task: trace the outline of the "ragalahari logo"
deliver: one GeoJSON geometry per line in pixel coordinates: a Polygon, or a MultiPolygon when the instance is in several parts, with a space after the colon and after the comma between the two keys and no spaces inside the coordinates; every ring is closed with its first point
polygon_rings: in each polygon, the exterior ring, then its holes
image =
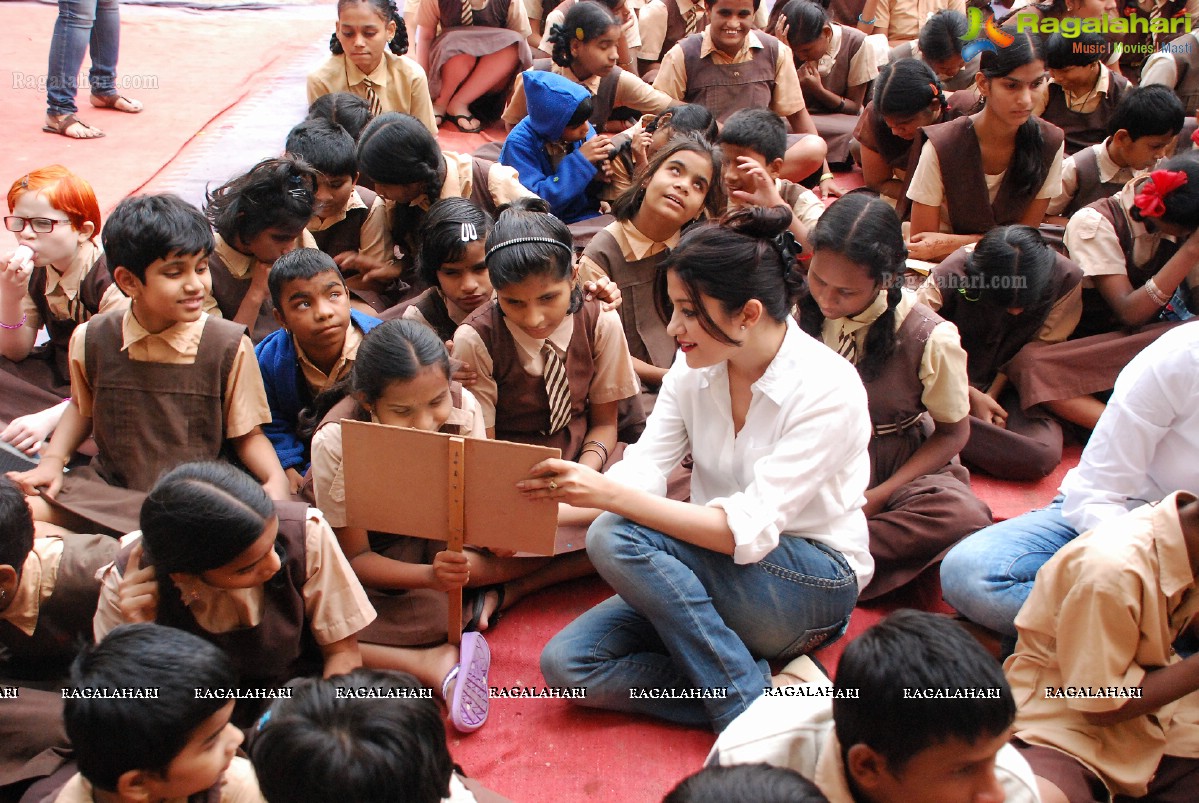
{"type": "Polygon", "coordinates": [[[980,9],[971,6],[968,10],[968,32],[960,38],[966,43],[962,50],[962,58],[966,61],[970,61],[984,51],[998,52],[998,49],[1009,45],[1014,41],[1014,37],[996,26],[993,17],[984,19],[984,15],[980,9]]]}

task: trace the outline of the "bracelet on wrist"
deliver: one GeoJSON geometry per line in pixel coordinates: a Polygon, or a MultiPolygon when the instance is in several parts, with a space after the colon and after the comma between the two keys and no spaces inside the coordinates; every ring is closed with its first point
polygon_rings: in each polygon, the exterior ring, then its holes
{"type": "Polygon", "coordinates": [[[0,321],[0,328],[7,330],[17,330],[22,328],[25,324],[28,317],[27,313],[23,313],[20,320],[15,324],[6,324],[0,321]]]}
{"type": "Polygon", "coordinates": [[[608,463],[609,451],[605,444],[597,440],[589,440],[584,442],[583,447],[583,451],[595,451],[602,459],[601,465],[608,463]]]}
{"type": "Polygon", "coordinates": [[[1148,296],[1160,307],[1164,307],[1169,303],[1170,299],[1167,295],[1160,290],[1153,277],[1150,277],[1142,287],[1148,296]]]}
{"type": "Polygon", "coordinates": [[[826,172],[821,175],[819,180],[822,182],[834,179],[834,174],[830,172],[826,172]]]}
{"type": "Polygon", "coordinates": [[[876,22],[876,18],[871,18],[873,19],[867,20],[863,19],[862,15],[860,13],[857,18],[860,23],[866,25],[872,25],[876,22]]]}
{"type": "Polygon", "coordinates": [[[846,98],[842,97],[840,102],[834,111],[834,113],[842,113],[845,107],[847,100],[846,98]]]}

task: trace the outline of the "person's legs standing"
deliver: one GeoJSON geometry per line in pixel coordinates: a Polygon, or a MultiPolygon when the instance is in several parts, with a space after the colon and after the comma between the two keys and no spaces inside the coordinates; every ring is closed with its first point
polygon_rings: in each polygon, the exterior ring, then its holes
{"type": "Polygon", "coordinates": [[[91,68],[89,73],[90,93],[101,98],[119,94],[115,84],[119,50],[119,0],[93,0],[97,5],[90,41],[91,68]]]}
{"type": "Polygon", "coordinates": [[[90,42],[97,12],[98,0],[59,0],[59,13],[54,28],[49,57],[47,85],[48,114],[56,117],[75,113],[78,109],[75,102],[78,85],[78,79],[84,56],[90,42]]]}

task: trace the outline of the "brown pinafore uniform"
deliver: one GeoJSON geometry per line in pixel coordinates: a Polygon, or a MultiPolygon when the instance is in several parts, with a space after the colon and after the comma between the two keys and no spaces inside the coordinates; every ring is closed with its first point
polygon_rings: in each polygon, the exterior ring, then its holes
{"type": "MultiPolygon", "coordinates": [[[[822,108],[812,100],[805,98],[818,134],[824,139],[828,147],[827,159],[831,163],[846,162],[849,158],[849,147],[853,132],[859,121],[860,114],[837,113],[822,108]]],[[[865,42],[866,34],[851,26],[841,26],[842,40],[830,75],[821,77],[821,82],[826,89],[843,97],[847,95],[849,90],[848,80],[851,62],[865,42]]],[[[796,57],[797,69],[803,62],[796,57]]]]}
{"type": "Polygon", "coordinates": [[[354,187],[365,207],[347,210],[343,220],[321,231],[310,232],[320,250],[332,257],[347,251],[360,251],[361,229],[376,198],[376,193],[361,186],[354,187]]]}
{"type": "Polygon", "coordinates": [[[588,400],[590,380],[594,374],[595,329],[601,307],[597,301],[584,302],[582,309],[573,314],[574,331],[564,359],[571,395],[571,421],[554,435],[543,434],[549,427],[549,402],[543,376],[529,374],[520,363],[517,345],[505,323],[497,302],[493,301],[472,313],[464,322],[477,331],[493,360],[493,375],[497,385],[495,435],[497,439],[560,448],[563,459],[575,460],[581,450],[588,428],[588,400]]]}
{"type": "MultiPolygon", "coordinates": [[[[212,296],[216,301],[222,315],[228,321],[233,321],[240,306],[252,283],[252,279],[249,273],[241,278],[234,277],[218,254],[214,251],[209,258],[210,275],[212,284],[212,296]]],[[[261,304],[257,317],[249,331],[252,342],[256,344],[281,327],[273,314],[273,303],[268,293],[261,304]]]]}
{"type": "MultiPolygon", "coordinates": [[[[306,523],[308,504],[276,501],[275,505],[279,523],[275,549],[280,553],[282,568],[264,587],[262,618],[258,625],[213,634],[202,627],[185,604],[181,592],[173,582],[161,578],[156,623],[188,631],[223,649],[234,663],[242,689],[277,688],[291,679],[320,672],[324,661],[308,624],[302,590],[307,580],[306,547],[306,523]]],[[[234,721],[242,725],[252,722],[267,701],[239,700],[235,708],[234,721]]],[[[122,548],[116,560],[118,572],[124,574],[133,548],[137,541],[122,548]]],[[[148,555],[142,564],[148,564],[148,555]]]]}
{"type": "Polygon", "coordinates": [[[1191,46],[1183,52],[1171,51],[1171,55],[1175,62],[1178,76],[1174,89],[1183,104],[1186,115],[1191,118],[1199,107],[1199,47],[1191,46]]]}
{"type": "Polygon", "coordinates": [[[1061,213],[1061,217],[1071,217],[1077,210],[1118,193],[1124,185],[1120,182],[1105,182],[1101,181],[1096,152],[1091,148],[1086,148],[1073,155],[1077,178],[1077,190],[1074,197],[1061,213]]]}
{"type": "Polygon", "coordinates": [[[1087,113],[1069,110],[1064,90],[1056,83],[1048,84],[1048,103],[1041,116],[1046,121],[1059,127],[1065,133],[1065,155],[1073,155],[1095,144],[1103,142],[1107,135],[1108,122],[1114,114],[1118,104],[1131,87],[1127,79],[1115,72],[1110,72],[1109,88],[1095,109],[1087,113]]]}
{"type": "Polygon", "coordinates": [[[133,361],[122,347],[123,311],[116,310],[94,317],[85,330],[85,366],[93,391],[92,429],[99,453],[89,466],[70,471],[53,503],[117,535],[137,529],[141,503],[149,490],[163,473],[184,462],[220,459],[225,442],[224,398],[227,380],[245,330],[240,325],[211,316],[206,319],[195,363],[186,365],[133,361]]]}
{"type": "MultiPolygon", "coordinates": [[[[952,231],[956,234],[984,234],[995,226],[1018,223],[1035,195],[1021,193],[1015,188],[1011,168],[1006,171],[993,203],[980,202],[989,197],[982,165],[981,149],[970,117],[966,116],[924,128],[920,131],[933,145],[938,157],[942,176],[952,176],[954,180],[943,182],[952,231]]],[[[1040,126],[1043,144],[1041,154],[1042,176],[1046,176],[1065,137],[1061,129],[1035,117],[1040,126]]],[[[918,155],[921,151],[923,139],[918,135],[913,152],[918,155]]]]}
{"type": "Polygon", "coordinates": [[[675,339],[666,333],[666,327],[655,311],[654,287],[659,265],[668,255],[666,251],[631,262],[627,260],[614,236],[606,229],[596,234],[586,253],[622,290],[626,300],[618,309],[631,355],[636,358],[660,368],[669,368],[674,360],[677,347],[675,339]]]}
{"type": "MultiPolygon", "coordinates": [[[[1071,339],[1057,344],[1029,343],[1007,365],[1008,376],[1017,389],[1025,410],[1036,404],[1110,391],[1120,372],[1138,353],[1179,322],[1152,322],[1132,330],[1123,327],[1096,289],[1083,288],[1083,316],[1071,339]]],[[[1161,240],[1152,258],[1144,266],[1137,266],[1133,258],[1133,238],[1126,213],[1117,197],[1108,197],[1089,205],[1112,224],[1123,251],[1128,278],[1134,288],[1139,287],[1171,258],[1178,248],[1177,243],[1161,240]]]]}
{"type": "MultiPolygon", "coordinates": [[[[971,492],[968,471],[954,462],[937,471],[919,477],[901,487],[889,498],[883,511],[868,519],[871,554],[876,558],[875,576],[861,595],[862,599],[874,598],[907,583],[938,560],[958,541],[992,522],[988,507],[971,492]]],[[[898,328],[896,348],[879,375],[865,384],[873,432],[869,450],[871,461],[871,488],[895,473],[924,442],[927,413],[921,400],[924,389],[919,373],[923,352],[934,327],[944,319],[923,304],[914,305],[898,328]]]]}
{"type": "Polygon", "coordinates": [[[739,64],[716,65],[708,58],[700,58],[704,35],[697,33],[683,39],[679,44],[683,51],[686,76],[686,86],[683,99],[685,103],[696,103],[707,107],[721,124],[732,114],[744,108],[770,108],[775,85],[775,67],[778,58],[779,44],[777,39],[760,31],[753,31],[764,46],[752,49],[753,60],[739,64]]]}
{"type": "MultiPolygon", "coordinates": [[[[1031,309],[1017,316],[1009,315],[1005,309],[982,302],[972,302],[954,287],[966,287],[966,252],[960,248],[933,269],[932,277],[942,288],[943,304],[938,314],[957,325],[963,347],[968,355],[968,372],[971,386],[985,392],[997,376],[1026,344],[1036,337],[1054,304],[1077,288],[1083,278],[1081,269],[1061,254],[1057,254],[1054,269],[1044,293],[1050,302],[1039,310],[1031,309]]],[[[970,438],[961,454],[962,461],[972,469],[979,469],[999,478],[1013,480],[1036,480],[1053,471],[1061,460],[1063,438],[1060,423],[1033,410],[1026,414],[1021,408],[1019,396],[1010,385],[998,400],[1009,415],[1003,428],[972,416],[970,438]]]]}
{"type": "MultiPolygon", "coordinates": [[[[377,618],[358,634],[359,642],[404,647],[418,647],[444,643],[447,637],[448,597],[444,592],[426,588],[408,589],[375,589],[364,585],[368,598],[378,614],[377,618]]],[[[406,563],[427,565],[432,563],[437,553],[446,547],[445,542],[372,531],[368,535],[371,550],[390,559],[406,563]]],[[[355,421],[370,421],[370,415],[354,398],[347,396],[331,408],[318,425],[317,430],[332,423],[347,419],[355,421]]],[[[462,387],[456,382],[451,382],[451,397],[454,408],[461,409],[462,387]]],[[[447,424],[438,431],[449,434],[463,434],[460,427],[447,424]]]]}
{"type": "Polygon", "coordinates": [[[407,308],[414,307],[419,310],[427,323],[437,332],[438,336],[443,342],[452,340],[458,326],[451,318],[438,288],[431,286],[414,298],[400,304],[381,315],[381,320],[389,320],[402,318],[407,308]]]}
{"type": "MultiPolygon", "coordinates": [[[[596,93],[593,97],[593,111],[588,121],[600,132],[611,118],[615,103],[616,93],[622,68],[616,66],[605,76],[601,77],[596,93]]],[[[546,72],[552,71],[553,61],[549,58],[533,60],[533,69],[546,72]]]]}

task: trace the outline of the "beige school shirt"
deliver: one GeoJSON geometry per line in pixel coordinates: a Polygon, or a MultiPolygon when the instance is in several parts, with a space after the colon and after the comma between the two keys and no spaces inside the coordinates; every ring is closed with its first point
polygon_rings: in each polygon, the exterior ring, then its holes
{"type": "Polygon", "coordinates": [[[310,391],[314,396],[327,389],[348,375],[353,366],[357,351],[364,338],[363,332],[351,321],[348,328],[341,353],[328,374],[314,364],[293,336],[293,342],[304,379],[310,391]]]}
{"type": "MultiPolygon", "coordinates": [[[[61,272],[53,265],[46,265],[46,286],[43,296],[50,311],[57,320],[69,320],[82,324],[92,316],[78,297],[82,280],[102,254],[99,244],[89,240],[84,242],[77,250],[69,265],[61,272]]],[[[21,302],[21,310],[24,317],[23,327],[37,331],[46,324],[31,295],[27,293],[21,302]]],[[[105,291],[100,300],[98,311],[105,312],[127,302],[126,298],[114,282],[105,291]]]]}
{"type": "MultiPolygon", "coordinates": [[[[377,615],[357,577],[344,556],[333,532],[319,509],[309,507],[305,524],[306,580],[301,592],[304,601],[305,617],[317,644],[325,646],[354,635],[373,621],[377,615]]],[[[246,589],[223,589],[210,586],[197,576],[180,574],[174,581],[186,606],[201,628],[211,633],[221,633],[260,625],[265,604],[265,590],[262,585],[246,589]]],[[[121,577],[113,563],[100,569],[101,591],[93,626],[97,643],[115,627],[126,622],[118,606],[121,577]]],[[[141,541],[141,531],[136,531],[121,538],[122,548],[141,541]]]]}
{"type": "Polygon", "coordinates": [[[1149,672],[1182,661],[1172,643],[1199,616],[1199,594],[1177,508],[1194,500],[1190,493],[1178,492],[1102,524],[1065,545],[1039,571],[1031,594],[1014,621],[1020,636],[1014,653],[1004,665],[1017,705],[1014,735],[1028,743],[1059,749],[1086,765],[1115,793],[1142,797],[1163,755],[1199,758],[1199,691],[1191,693],[1148,714],[1116,725],[1100,726],[1089,723],[1083,715],[1117,711],[1128,699],[1119,697],[1057,699],[1045,691],[1065,687],[1140,687],[1149,672]]]}
{"type": "MultiPolygon", "coordinates": [[[[657,242],[646,236],[629,220],[610,223],[604,229],[615,239],[622,258],[629,262],[637,261],[663,252],[676,246],[682,233],[678,231],[664,242],[657,242]]],[[[608,275],[589,253],[594,253],[594,240],[591,241],[579,259],[580,281],[595,281],[608,275]]],[[[648,311],[655,316],[656,312],[648,311]]]]}
{"type": "MultiPolygon", "coordinates": [[[[770,109],[783,117],[788,117],[806,108],[793,60],[792,52],[785,42],[779,41],[778,54],[775,66],[775,84],[772,94],[770,109]]],[[[664,57],[653,87],[663,92],[680,103],[684,103],[687,81],[684,56],[680,45],[676,44],[664,57]]],[[[709,30],[705,30],[700,51],[700,58],[710,58],[713,63],[719,65],[746,63],[753,60],[753,51],[765,46],[753,30],[748,33],[740,51],[732,58],[714,46],[709,30]]],[[[719,110],[712,110],[715,115],[719,110]]]]}
{"type": "MultiPolygon", "coordinates": [[[[340,528],[347,526],[342,427],[340,422],[332,422],[320,428],[313,437],[311,448],[312,457],[311,468],[316,502],[331,527],[340,528]]],[[[487,435],[482,409],[473,394],[463,387],[461,407],[452,408],[446,424],[460,426],[467,437],[486,439],[487,435]]],[[[373,413],[371,420],[378,423],[373,413]]]]}
{"type": "MultiPolygon", "coordinates": [[[[591,404],[615,402],[637,395],[640,391],[621,321],[614,310],[599,313],[594,334],[594,373],[590,383],[588,397],[591,404]]],[[[477,331],[471,326],[461,325],[454,336],[455,356],[473,367],[479,375],[471,390],[481,405],[486,428],[494,428],[498,387],[493,374],[493,359],[477,331]]],[[[540,352],[547,340],[562,358],[566,354],[574,332],[573,315],[569,314],[547,339],[534,339],[505,318],[504,322],[515,341],[518,360],[526,372],[535,376],[543,376],[544,360],[540,352]]]]}
{"type": "MultiPolygon", "coordinates": [[[[682,18],[686,22],[688,13],[694,10],[700,18],[707,10],[704,1],[694,2],[690,0],[651,0],[642,7],[638,16],[641,38],[641,43],[638,59],[650,62],[656,62],[661,58],[667,30],[669,11],[666,2],[676,3],[682,18]]],[[[697,28],[697,32],[703,31],[697,28]]]]}
{"type": "Polygon", "coordinates": [[[15,592],[7,607],[0,611],[0,620],[8,623],[28,636],[33,637],[37,626],[40,607],[53,593],[57,580],[58,569],[64,550],[64,540],[57,535],[35,539],[31,550],[23,563],[15,592]]]}
{"type": "Polygon", "coordinates": [[[349,211],[367,208],[356,187],[351,193],[344,207],[333,215],[323,219],[314,216],[305,227],[308,233],[324,231],[343,221],[347,216],[349,211]]]}
{"type": "MultiPolygon", "coordinates": [[[[1135,178],[1147,174],[1148,170],[1134,171],[1128,167],[1122,167],[1114,162],[1108,153],[1107,145],[1110,141],[1110,137],[1102,142],[1089,146],[1095,154],[1100,183],[1113,183],[1118,182],[1122,185],[1135,178]]],[[[1071,203],[1078,192],[1079,182],[1078,173],[1075,161],[1075,155],[1064,158],[1062,169],[1062,192],[1051,200],[1047,208],[1046,215],[1061,215],[1064,209],[1071,203]]]]}
{"type": "MultiPolygon", "coordinates": [[[[923,388],[921,399],[922,403],[934,420],[943,423],[955,423],[966,418],[970,411],[968,387],[967,356],[961,345],[957,328],[952,322],[944,321],[934,326],[925,344],[919,368],[919,375],[923,388]]],[[[856,316],[824,321],[820,339],[831,349],[838,350],[844,336],[852,336],[857,348],[858,362],[865,357],[865,343],[870,328],[887,308],[887,291],[882,289],[866,310],[856,316]]],[[[918,300],[915,292],[905,289],[901,300],[896,308],[895,323],[897,330],[918,300]]]]}
{"type": "MultiPolygon", "coordinates": [[[[618,78],[613,107],[627,106],[642,112],[655,114],[660,113],[676,103],[673,98],[649,85],[636,75],[626,70],[622,70],[618,78]]],[[[523,87],[523,74],[517,74],[515,81],[512,97],[503,113],[504,121],[514,126],[527,115],[527,103],[523,87]]],[[[596,74],[585,81],[580,81],[570,68],[554,64],[551,71],[587,89],[594,97],[597,93],[602,78],[596,74]]]]}
{"type": "MultiPolygon", "coordinates": [[[[260,791],[255,773],[249,760],[236,755],[221,777],[220,803],[266,803],[260,791]]],[[[80,774],[76,774],[64,786],[55,799],[55,803],[94,803],[94,787],[80,774]]],[[[187,799],[180,797],[164,801],[163,803],[187,803],[187,799]]]]}
{"type": "MultiPolygon", "coordinates": [[[[849,87],[854,87],[871,82],[877,78],[880,68],[878,61],[879,53],[867,40],[850,61],[847,82],[849,87]]],[[[833,23],[831,27],[832,33],[826,54],[817,63],[817,71],[823,77],[830,75],[835,67],[840,48],[844,38],[842,25],[833,23]]]]}
{"type": "Polygon", "coordinates": [[[921,28],[930,16],[939,10],[950,9],[965,15],[966,11],[964,0],[879,0],[874,19],[874,27],[886,34],[889,44],[893,47],[904,42],[917,39],[921,28]]]}
{"type": "MultiPolygon", "coordinates": [[[[225,437],[229,439],[243,436],[272,420],[258,363],[250,340],[243,334],[226,383],[223,405],[225,424],[225,437]]],[[[126,310],[122,324],[123,348],[133,361],[192,366],[195,362],[208,313],[204,313],[196,322],[177,323],[160,333],[150,334],[137,320],[131,310],[126,310]]],[[[71,378],[72,400],[83,416],[91,418],[94,396],[92,385],[86,371],[85,350],[85,334],[88,323],[83,323],[72,334],[69,349],[69,366],[71,378]]]]}
{"type": "Polygon", "coordinates": [[[364,73],[344,55],[333,55],[321,66],[307,76],[307,93],[309,105],[323,95],[338,92],[348,92],[367,100],[367,82],[372,86],[383,112],[400,112],[416,117],[436,136],[437,130],[426,74],[416,62],[405,56],[398,56],[385,48],[380,62],[370,74],[364,73]]]}

